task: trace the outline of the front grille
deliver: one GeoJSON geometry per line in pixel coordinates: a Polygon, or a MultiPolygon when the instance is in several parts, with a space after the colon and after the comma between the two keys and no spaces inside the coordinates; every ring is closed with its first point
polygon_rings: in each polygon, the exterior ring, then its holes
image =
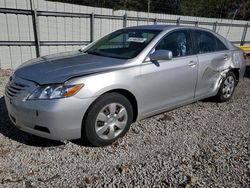
{"type": "Polygon", "coordinates": [[[26,87],[29,87],[26,85],[14,82],[11,82],[6,88],[6,94],[7,94],[9,98],[13,98],[17,96],[23,92],[21,91],[24,91],[26,87]]]}

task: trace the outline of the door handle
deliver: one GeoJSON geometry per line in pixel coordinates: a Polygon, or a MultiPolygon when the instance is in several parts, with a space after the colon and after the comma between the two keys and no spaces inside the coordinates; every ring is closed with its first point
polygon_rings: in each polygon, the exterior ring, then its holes
{"type": "Polygon", "coordinates": [[[188,66],[194,67],[195,65],[196,67],[197,62],[193,61],[190,61],[188,64],[188,66]]]}
{"type": "Polygon", "coordinates": [[[226,53],[223,58],[224,60],[228,60],[229,58],[229,57],[226,53]]]}

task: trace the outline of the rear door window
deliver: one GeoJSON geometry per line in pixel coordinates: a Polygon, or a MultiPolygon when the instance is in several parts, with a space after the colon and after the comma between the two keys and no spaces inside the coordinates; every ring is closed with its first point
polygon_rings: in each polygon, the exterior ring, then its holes
{"type": "Polygon", "coordinates": [[[199,54],[213,52],[218,51],[227,50],[226,46],[220,41],[217,37],[210,33],[205,31],[195,31],[195,38],[197,46],[197,53],[199,54]]]}
{"type": "Polygon", "coordinates": [[[213,35],[207,32],[201,31],[195,31],[195,37],[197,42],[197,46],[198,52],[199,54],[212,52],[216,51],[216,40],[214,36],[213,38],[213,35]]]}

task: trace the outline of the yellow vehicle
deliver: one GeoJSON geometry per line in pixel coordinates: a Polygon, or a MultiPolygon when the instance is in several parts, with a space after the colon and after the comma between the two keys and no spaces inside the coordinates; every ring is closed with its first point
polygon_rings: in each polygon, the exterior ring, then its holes
{"type": "Polygon", "coordinates": [[[241,48],[244,52],[244,57],[247,62],[250,62],[250,46],[240,46],[240,50],[241,48]]]}
{"type": "Polygon", "coordinates": [[[250,54],[250,46],[240,46],[240,47],[246,54],[250,54]]]}

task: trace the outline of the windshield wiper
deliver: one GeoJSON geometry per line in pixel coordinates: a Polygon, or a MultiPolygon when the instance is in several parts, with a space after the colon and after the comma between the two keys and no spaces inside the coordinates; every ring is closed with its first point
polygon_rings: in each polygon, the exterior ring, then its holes
{"type": "Polygon", "coordinates": [[[103,56],[103,55],[97,52],[93,51],[94,52],[85,51],[85,53],[92,54],[92,55],[96,55],[103,56]]]}

